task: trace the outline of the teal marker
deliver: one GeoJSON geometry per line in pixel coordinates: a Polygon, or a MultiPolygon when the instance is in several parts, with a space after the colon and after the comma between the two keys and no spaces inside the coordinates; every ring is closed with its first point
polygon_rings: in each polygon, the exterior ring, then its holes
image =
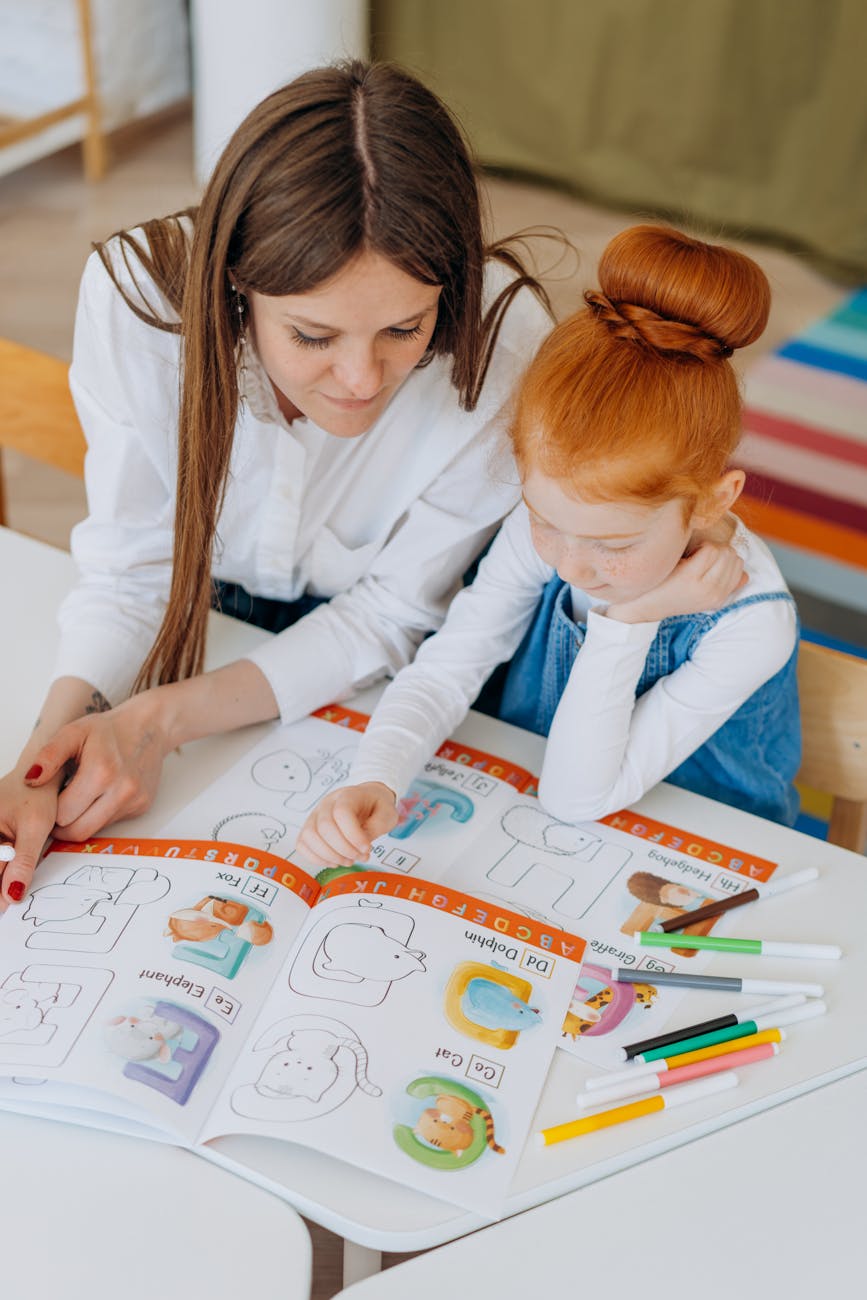
{"type": "Polygon", "coordinates": [[[838,959],[843,955],[840,946],[832,945],[741,939],[715,936],[663,933],[646,931],[634,933],[633,938],[642,947],[684,948],[744,954],[811,959],[838,959]]]}
{"type": "MultiPolygon", "coordinates": [[[[655,1048],[639,1054],[632,1058],[637,1062],[646,1063],[735,1039],[758,1032],[760,1026],[757,1020],[748,1021],[655,1048]]],[[[767,1027],[776,1027],[776,1019],[770,1015],[767,1019],[767,1027]]],[[[761,1027],[765,1027],[764,1022],[761,1027]]]]}

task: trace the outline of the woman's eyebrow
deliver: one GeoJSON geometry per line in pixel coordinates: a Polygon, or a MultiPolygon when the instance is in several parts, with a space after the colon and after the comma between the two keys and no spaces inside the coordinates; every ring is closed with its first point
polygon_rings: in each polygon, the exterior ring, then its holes
{"type": "MultiPolygon", "coordinates": [[[[291,313],[287,313],[285,319],[291,322],[300,324],[306,327],[335,333],[340,332],[336,327],[291,313]]],[[[401,327],[416,321],[426,315],[438,305],[432,304],[418,310],[400,321],[394,322],[384,328],[401,327]]]]}

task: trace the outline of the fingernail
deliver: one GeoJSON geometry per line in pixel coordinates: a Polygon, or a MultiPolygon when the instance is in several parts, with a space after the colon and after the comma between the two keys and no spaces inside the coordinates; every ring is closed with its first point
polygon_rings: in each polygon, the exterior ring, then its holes
{"type": "Polygon", "coordinates": [[[29,781],[37,779],[42,773],[43,769],[41,765],[37,764],[33,764],[28,770],[25,775],[25,781],[29,781]]]}
{"type": "Polygon", "coordinates": [[[9,884],[7,891],[8,895],[13,901],[18,902],[22,899],[25,888],[24,882],[17,880],[9,884]]]}

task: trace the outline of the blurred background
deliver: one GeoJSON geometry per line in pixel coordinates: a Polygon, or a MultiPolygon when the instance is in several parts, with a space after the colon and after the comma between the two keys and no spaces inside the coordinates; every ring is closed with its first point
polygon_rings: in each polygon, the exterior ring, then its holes
{"type": "MultiPolygon", "coordinates": [[[[214,159],[248,108],[306,67],[349,55],[394,59],[413,70],[444,98],[464,124],[483,170],[492,237],[540,226],[565,232],[575,252],[561,257],[553,240],[530,243],[560,316],[576,307],[606,242],[623,227],[657,215],[746,250],[766,269],[775,296],[765,337],[737,357],[746,390],[745,435],[738,457],[749,474],[742,514],[771,544],[796,595],[806,636],[867,656],[867,289],[867,5],[861,0],[534,0],[150,0],[0,0],[0,342],[35,350],[11,353],[16,383],[32,362],[32,409],[41,401],[40,357],[69,362],[78,282],[93,239],[195,203],[214,159]]],[[[26,441],[2,452],[7,525],[63,548],[86,507],[80,478],[39,462],[26,441]]],[[[339,1249],[315,1228],[318,1246],[315,1297],[338,1289],[339,1249]]],[[[822,833],[823,809],[807,797],[801,827],[822,833]]],[[[29,395],[18,415],[27,430],[29,395]]]]}
{"type": "MultiPolygon", "coordinates": [[[[737,358],[746,388],[745,436],[738,456],[750,475],[742,513],[771,543],[797,596],[807,635],[867,651],[867,291],[867,90],[867,5],[861,0],[535,0],[313,0],[0,0],[0,337],[69,362],[78,281],[92,241],[143,219],[194,204],[215,158],[246,110],[272,89],[308,66],[348,55],[387,57],[408,66],[440,94],[463,122],[482,167],[493,236],[540,226],[565,232],[575,251],[564,255],[553,240],[533,239],[531,246],[559,315],[576,306],[607,240],[624,226],[656,215],[746,249],[767,270],[775,299],[765,336],[737,358]]],[[[3,469],[9,525],[63,547],[86,506],[79,478],[6,450],[3,469]]]]}

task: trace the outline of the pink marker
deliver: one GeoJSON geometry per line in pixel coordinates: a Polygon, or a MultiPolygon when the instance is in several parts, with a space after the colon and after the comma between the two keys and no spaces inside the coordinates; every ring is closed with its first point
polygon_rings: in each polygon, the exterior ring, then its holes
{"type": "Polygon", "coordinates": [[[677,1084],[690,1081],[776,1056],[779,1051],[779,1044],[771,1041],[739,1052],[735,1051],[656,1073],[642,1074],[632,1080],[625,1080],[608,1088],[578,1094],[576,1101],[579,1108],[585,1110],[623,1098],[653,1093],[677,1084]]]}

